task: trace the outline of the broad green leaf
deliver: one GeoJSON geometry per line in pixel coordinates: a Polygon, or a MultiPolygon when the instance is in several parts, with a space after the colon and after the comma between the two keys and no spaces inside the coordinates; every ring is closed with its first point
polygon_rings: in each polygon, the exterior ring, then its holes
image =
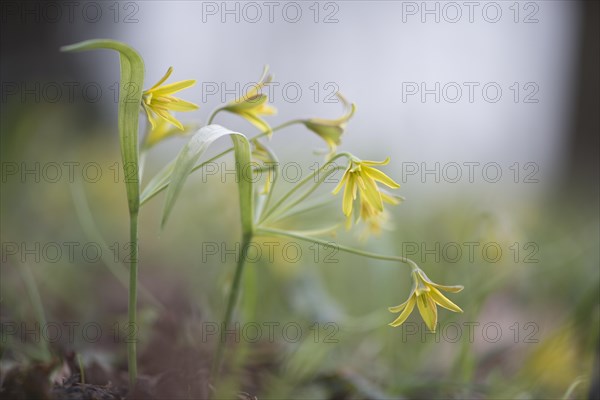
{"type": "Polygon", "coordinates": [[[132,215],[137,214],[139,209],[139,169],[138,140],[139,110],[142,99],[142,89],[144,78],[144,62],[140,55],[132,48],[124,43],[108,39],[95,39],[61,47],[61,51],[69,52],[74,51],[83,51],[97,49],[105,49],[117,51],[120,55],[120,83],[118,113],[118,125],[122,160],[128,201],[129,211],[132,215]]]}
{"type": "Polygon", "coordinates": [[[167,192],[161,225],[164,226],[187,178],[202,155],[215,140],[227,135],[231,136],[234,145],[235,159],[235,164],[239,193],[242,224],[242,230],[245,235],[252,233],[253,227],[253,199],[252,176],[244,176],[250,172],[251,158],[249,141],[243,134],[231,131],[221,126],[213,124],[201,128],[182,149],[175,161],[167,192]]]}

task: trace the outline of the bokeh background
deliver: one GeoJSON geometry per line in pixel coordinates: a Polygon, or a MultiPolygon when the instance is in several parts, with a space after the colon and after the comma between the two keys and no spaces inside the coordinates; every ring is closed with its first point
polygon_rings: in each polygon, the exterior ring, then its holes
{"type": "MultiPolygon", "coordinates": [[[[343,111],[332,95],[338,90],[358,106],[340,147],[365,159],[393,159],[384,171],[401,183],[405,203],[390,210],[393,230],[365,241],[341,229],[333,240],[382,253],[410,255],[436,282],[465,285],[465,290],[452,298],[466,311],[461,315],[441,311],[439,336],[425,332],[416,314],[403,329],[387,327],[393,317],[385,308],[403,302],[411,287],[407,271],[389,263],[337,253],[332,264],[302,243],[303,256],[289,262],[282,257],[250,265],[260,300],[240,321],[295,323],[304,329],[300,341],[275,335],[276,367],[267,370],[259,393],[264,397],[291,396],[327,399],[337,391],[357,397],[581,398],[593,392],[598,380],[599,287],[598,154],[599,110],[598,4],[590,1],[482,2],[325,1],[321,2],[86,1],[71,3],[9,2],[2,3],[1,74],[2,227],[1,308],[4,328],[2,362],[6,365],[42,357],[43,342],[6,331],[10,323],[33,325],[42,313],[48,321],[98,322],[105,330],[100,341],[92,344],[81,333],[53,342],[109,367],[123,362],[124,347],[111,335],[111,326],[126,319],[126,289],[119,281],[128,233],[125,191],[119,171],[115,92],[119,75],[117,55],[102,51],[77,54],[59,53],[59,46],[102,36],[126,42],[138,50],[146,63],[146,88],[174,66],[173,80],[196,79],[198,84],[181,96],[200,105],[200,111],[179,116],[186,122],[204,124],[213,108],[240,95],[243,87],[256,81],[266,63],[275,76],[269,99],[279,112],[268,120],[273,126],[298,117],[336,118],[343,111]],[[86,244],[105,242],[111,254],[100,259],[83,251],[86,244]],[[315,341],[313,325],[318,323],[321,336],[315,341]],[[503,253],[484,252],[487,244],[503,253]],[[78,243],[71,257],[67,243],[78,243]],[[335,343],[322,338],[332,331],[335,343]],[[38,294],[44,310],[35,309],[38,294]]],[[[210,348],[202,333],[208,322],[219,322],[235,261],[222,250],[234,247],[239,235],[236,186],[215,176],[191,178],[166,229],[159,228],[163,197],[158,196],[142,210],[140,278],[148,294],[141,294],[140,346],[156,345],[156,337],[167,336],[158,352],[169,352],[185,341],[210,348]],[[206,256],[206,242],[220,245],[219,254],[206,256]]],[[[325,146],[319,138],[299,125],[276,134],[270,143],[282,162],[297,162],[305,175],[324,158],[312,152],[325,146]]],[[[174,138],[150,151],[145,174],[149,177],[178,153],[186,138],[174,138]]],[[[290,225],[342,220],[340,198],[329,208],[290,225]]],[[[220,114],[216,122],[252,135],[255,129],[237,116],[220,114]]],[[[252,360],[261,359],[255,343],[246,343],[252,360]]],[[[228,143],[217,143],[211,154],[227,147],[228,143]]]]}

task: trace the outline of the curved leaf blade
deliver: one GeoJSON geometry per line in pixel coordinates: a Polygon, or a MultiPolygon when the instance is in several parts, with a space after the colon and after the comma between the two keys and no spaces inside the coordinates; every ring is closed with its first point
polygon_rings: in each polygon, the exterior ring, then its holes
{"type": "MultiPolygon", "coordinates": [[[[171,174],[162,218],[161,227],[164,227],[185,182],[199,159],[212,143],[223,136],[231,136],[234,147],[237,180],[238,184],[243,235],[251,234],[253,227],[253,191],[252,178],[245,175],[251,162],[250,144],[246,136],[240,133],[234,132],[219,125],[213,124],[201,128],[183,148],[177,157],[171,174]]],[[[159,181],[168,180],[168,166],[165,174],[160,176],[159,181]]]]}
{"type": "Polygon", "coordinates": [[[118,114],[118,124],[121,152],[129,210],[132,215],[138,213],[140,201],[139,186],[140,186],[139,171],[138,137],[139,117],[139,108],[142,101],[144,74],[144,63],[142,58],[136,50],[124,43],[108,39],[95,39],[61,47],[61,51],[68,52],[84,51],[98,49],[106,49],[116,51],[120,54],[120,84],[118,114]]]}

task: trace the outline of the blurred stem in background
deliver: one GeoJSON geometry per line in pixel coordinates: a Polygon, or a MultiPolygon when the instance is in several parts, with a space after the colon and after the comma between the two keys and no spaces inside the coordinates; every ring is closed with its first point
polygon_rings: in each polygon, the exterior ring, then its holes
{"type": "MultiPolygon", "coordinates": [[[[35,279],[28,264],[24,263],[17,267],[25,284],[28,296],[29,296],[36,318],[39,322],[42,330],[47,328],[46,314],[44,308],[35,279]]],[[[45,335],[41,335],[42,340],[40,342],[40,355],[43,361],[48,362],[50,361],[52,357],[47,338],[45,335]]]]}

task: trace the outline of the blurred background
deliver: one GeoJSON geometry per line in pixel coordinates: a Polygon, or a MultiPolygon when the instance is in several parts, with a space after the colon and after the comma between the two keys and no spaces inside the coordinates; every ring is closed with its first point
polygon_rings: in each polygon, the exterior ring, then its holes
{"type": "MultiPolygon", "coordinates": [[[[241,341],[253,374],[241,383],[263,397],[348,398],[583,398],[597,392],[599,315],[598,125],[599,94],[598,3],[570,1],[460,2],[358,1],[239,2],[173,1],[2,2],[1,47],[2,264],[1,273],[2,363],[8,365],[42,357],[44,339],[27,332],[41,316],[64,327],[64,321],[99,324],[104,332],[96,343],[76,329],[73,341],[64,335],[51,344],[108,367],[124,363],[124,348],[113,327],[126,321],[126,287],[119,282],[126,274],[127,211],[116,125],[119,70],[117,55],[103,51],[72,54],[59,53],[60,46],[88,39],[109,38],[124,41],[139,51],[145,61],[147,89],[173,65],[172,81],[194,78],[199,82],[180,96],[201,106],[198,112],[177,115],[185,122],[205,124],[212,109],[241,95],[268,64],[275,77],[268,96],[279,113],[267,119],[272,126],[297,118],[336,118],[344,112],[334,95],[338,90],[358,106],[339,147],[364,159],[392,159],[383,170],[401,184],[399,191],[407,200],[390,210],[392,229],[365,241],[341,228],[334,241],[378,252],[411,256],[436,283],[465,285],[465,290],[452,298],[466,313],[441,312],[438,334],[427,333],[416,314],[401,329],[386,326],[394,318],[385,308],[404,302],[412,286],[407,271],[388,263],[337,253],[333,263],[301,243],[303,257],[277,256],[248,266],[258,300],[243,299],[239,319],[244,322],[298,324],[303,333],[297,341],[278,333],[273,341],[241,341]]],[[[239,241],[237,187],[216,175],[191,178],[166,229],[159,229],[164,196],[157,196],[141,212],[140,279],[146,291],[140,295],[142,371],[150,375],[182,360],[176,349],[197,345],[209,359],[213,337],[205,338],[207,323],[220,321],[236,260],[225,252],[239,241]],[[158,361],[150,353],[157,350],[178,355],[158,361]],[[207,244],[218,246],[217,254],[207,254],[207,244]]],[[[288,173],[308,175],[324,157],[313,152],[326,146],[317,136],[300,125],[276,133],[270,143],[282,163],[298,163],[288,173]]],[[[187,138],[177,136],[149,152],[144,177],[150,177],[176,155],[187,138]]],[[[343,221],[340,197],[331,207],[289,223],[290,230],[326,219],[343,221]]],[[[235,115],[219,114],[215,122],[250,135],[257,130],[235,115]]],[[[213,155],[229,146],[224,140],[209,151],[213,155]]]]}

